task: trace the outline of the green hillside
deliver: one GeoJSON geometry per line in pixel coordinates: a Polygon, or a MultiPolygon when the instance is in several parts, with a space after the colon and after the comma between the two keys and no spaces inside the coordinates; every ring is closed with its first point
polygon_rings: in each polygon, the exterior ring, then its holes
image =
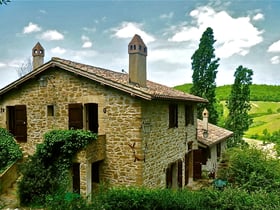
{"type": "MultiPolygon", "coordinates": [[[[253,123],[245,134],[245,137],[250,138],[261,139],[272,138],[268,136],[277,135],[277,131],[280,135],[280,86],[266,85],[251,85],[251,103],[252,107],[249,113],[253,120],[253,123]],[[266,133],[266,135],[263,134],[266,133]]],[[[225,106],[225,101],[230,93],[231,89],[231,85],[221,86],[216,88],[216,95],[218,99],[224,108],[224,115],[226,116],[228,112],[225,106]]],[[[186,92],[190,92],[190,87],[191,89],[192,84],[184,84],[173,88],[186,92]]]]}
{"type": "MultiPolygon", "coordinates": [[[[250,97],[252,101],[267,101],[280,102],[280,86],[272,85],[258,85],[254,84],[250,87],[251,93],[250,97]]],[[[216,92],[217,99],[221,101],[226,100],[227,100],[231,90],[231,85],[223,85],[225,86],[221,86],[217,87],[216,92]]],[[[176,86],[173,88],[189,93],[191,88],[192,84],[184,84],[182,85],[176,86]]]]}

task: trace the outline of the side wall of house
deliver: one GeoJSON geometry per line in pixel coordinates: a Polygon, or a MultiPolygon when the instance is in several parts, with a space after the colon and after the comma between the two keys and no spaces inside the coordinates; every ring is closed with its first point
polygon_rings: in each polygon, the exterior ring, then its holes
{"type": "MultiPolygon", "coordinates": [[[[172,102],[164,101],[143,102],[143,113],[142,117],[143,122],[147,122],[150,123],[150,132],[143,132],[143,151],[145,151],[145,158],[143,174],[144,186],[166,188],[166,171],[170,164],[175,163],[179,160],[181,160],[183,164],[182,171],[182,185],[185,186],[185,154],[188,153],[188,142],[196,140],[196,117],[194,121],[194,125],[185,125],[185,104],[182,103],[178,103],[178,127],[173,128],[169,128],[169,104],[172,102]]],[[[196,111],[194,103],[194,111],[196,111]]]]}

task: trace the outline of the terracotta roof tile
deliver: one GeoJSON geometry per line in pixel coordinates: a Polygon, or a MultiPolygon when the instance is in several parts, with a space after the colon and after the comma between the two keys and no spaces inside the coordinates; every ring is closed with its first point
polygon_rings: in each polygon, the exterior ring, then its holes
{"type": "Polygon", "coordinates": [[[202,102],[208,102],[205,99],[180,91],[174,89],[151,81],[147,81],[147,87],[140,87],[134,84],[129,83],[129,75],[127,74],[117,72],[101,68],[79,63],[55,57],[50,61],[62,68],[66,68],[78,74],[82,74],[87,73],[86,77],[96,80],[101,79],[106,85],[121,89],[133,94],[137,95],[141,97],[141,94],[146,97],[152,99],[169,99],[189,101],[202,102]]]}
{"type": "Polygon", "coordinates": [[[202,120],[197,119],[197,138],[198,142],[199,142],[207,146],[212,146],[210,145],[216,144],[222,141],[226,141],[225,140],[233,135],[233,132],[223,128],[217,126],[210,123],[208,123],[208,137],[206,138],[203,137],[203,124],[202,120]]]}

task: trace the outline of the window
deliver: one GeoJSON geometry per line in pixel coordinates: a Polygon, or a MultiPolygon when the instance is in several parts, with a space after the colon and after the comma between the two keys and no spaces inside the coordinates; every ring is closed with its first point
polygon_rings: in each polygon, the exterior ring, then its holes
{"type": "Polygon", "coordinates": [[[186,105],[185,108],[185,126],[188,126],[189,124],[194,125],[194,117],[193,106],[189,105],[186,105]]]}
{"type": "Polygon", "coordinates": [[[92,103],[88,103],[90,104],[85,104],[86,118],[86,129],[91,131],[95,133],[98,133],[98,104],[92,103]]]}
{"type": "Polygon", "coordinates": [[[98,132],[98,104],[93,103],[89,103],[84,105],[80,103],[75,103],[77,104],[69,104],[68,108],[69,110],[69,129],[82,129],[84,128],[93,132],[96,133],[98,132]]]}
{"type": "Polygon", "coordinates": [[[169,128],[179,127],[178,126],[178,105],[176,104],[170,104],[169,107],[169,128]]]}
{"type": "Polygon", "coordinates": [[[47,116],[54,116],[54,105],[48,105],[47,108],[47,116]]]}

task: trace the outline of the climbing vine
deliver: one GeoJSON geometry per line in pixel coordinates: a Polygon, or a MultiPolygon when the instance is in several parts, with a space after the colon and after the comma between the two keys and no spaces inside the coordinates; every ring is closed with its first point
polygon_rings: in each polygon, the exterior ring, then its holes
{"type": "Polygon", "coordinates": [[[61,190],[64,191],[67,189],[69,182],[69,169],[71,166],[74,155],[80,150],[84,148],[93,140],[97,140],[97,135],[89,131],[79,130],[54,130],[46,133],[44,136],[44,141],[42,144],[38,144],[34,155],[30,157],[28,161],[23,165],[22,170],[23,177],[19,184],[19,196],[21,204],[24,205],[36,204],[40,205],[44,203],[47,196],[56,193],[61,190]]]}

